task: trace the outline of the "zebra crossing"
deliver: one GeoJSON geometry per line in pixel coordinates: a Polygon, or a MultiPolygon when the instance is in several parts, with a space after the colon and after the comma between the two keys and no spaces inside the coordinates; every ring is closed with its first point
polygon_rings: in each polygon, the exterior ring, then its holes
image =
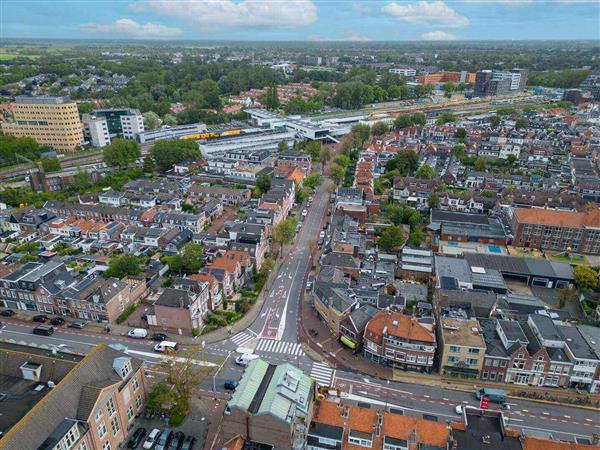
{"type": "Polygon", "coordinates": [[[263,339],[259,341],[255,351],[260,351],[270,353],[275,353],[286,354],[292,356],[302,356],[305,354],[301,348],[301,344],[274,340],[272,339],[263,339]]]}
{"type": "Polygon", "coordinates": [[[232,341],[238,346],[242,346],[253,339],[254,339],[255,336],[249,333],[244,332],[240,332],[229,339],[232,341]]]}
{"type": "Polygon", "coordinates": [[[332,386],[336,370],[323,363],[313,362],[310,377],[314,379],[319,385],[324,386],[332,386]]]}

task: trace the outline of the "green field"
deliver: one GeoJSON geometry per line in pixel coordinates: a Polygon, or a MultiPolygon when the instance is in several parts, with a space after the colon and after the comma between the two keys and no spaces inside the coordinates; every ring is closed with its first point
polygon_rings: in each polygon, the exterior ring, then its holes
{"type": "Polygon", "coordinates": [[[0,61],[9,61],[20,57],[24,57],[32,59],[36,59],[39,58],[39,55],[27,54],[7,53],[0,53],[0,61]]]}

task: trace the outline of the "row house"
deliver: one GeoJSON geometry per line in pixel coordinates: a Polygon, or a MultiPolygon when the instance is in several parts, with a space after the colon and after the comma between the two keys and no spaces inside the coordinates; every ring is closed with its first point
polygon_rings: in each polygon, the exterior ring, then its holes
{"type": "Polygon", "coordinates": [[[224,205],[231,206],[239,206],[244,205],[250,201],[251,197],[251,189],[234,189],[223,186],[206,186],[196,183],[189,189],[190,198],[196,201],[216,200],[224,205]]]}
{"type": "Polygon", "coordinates": [[[217,267],[211,266],[206,266],[201,268],[199,273],[201,274],[210,275],[216,279],[219,284],[221,290],[226,297],[233,295],[235,286],[234,281],[232,277],[232,273],[225,269],[217,267]]]}
{"type": "MultiPolygon", "coordinates": [[[[240,254],[237,252],[232,252],[228,250],[224,256],[220,256],[214,259],[210,264],[210,268],[221,269],[228,273],[232,283],[234,290],[244,285],[244,272],[242,268],[242,264],[240,260],[235,257],[240,254]]],[[[249,258],[247,258],[247,262],[249,262],[249,258]]]]}
{"type": "Polygon", "coordinates": [[[79,219],[73,217],[68,219],[58,219],[53,221],[48,224],[48,230],[50,234],[65,237],[90,239],[113,240],[119,239],[120,235],[124,228],[123,224],[116,222],[112,222],[106,223],[93,220],[79,219]]]}
{"type": "Polygon", "coordinates": [[[306,442],[306,450],[352,450],[360,448],[391,450],[425,449],[430,450],[444,450],[449,448],[450,431],[446,424],[428,420],[406,416],[398,413],[371,409],[360,406],[349,405],[326,401],[320,401],[315,404],[313,416],[308,431],[306,442]]]}
{"type": "Polygon", "coordinates": [[[210,295],[208,282],[193,280],[186,282],[186,280],[175,280],[173,286],[177,288],[165,288],[154,302],[148,314],[148,324],[150,328],[190,335],[196,330],[201,329],[204,325],[204,321],[209,311],[209,299],[210,295]]]}
{"type": "Polygon", "coordinates": [[[134,223],[140,220],[143,210],[138,210],[121,207],[106,206],[102,205],[83,204],[79,204],[49,200],[45,203],[43,208],[59,217],[63,218],[76,217],[105,222],[105,223],[112,222],[134,223]]]}
{"type": "Polygon", "coordinates": [[[478,321],[474,319],[447,317],[441,317],[438,329],[438,334],[440,345],[440,356],[439,360],[440,374],[447,375],[457,376],[465,378],[478,378],[481,372],[481,368],[483,364],[486,347],[484,338],[478,321]]]}
{"type": "Polygon", "coordinates": [[[52,213],[43,209],[30,208],[24,208],[12,209],[0,212],[0,231],[32,232],[36,232],[41,227],[55,218],[55,214],[52,213]]]}
{"type": "Polygon", "coordinates": [[[208,309],[212,311],[216,309],[222,308],[223,302],[223,292],[219,283],[217,279],[211,274],[200,273],[190,275],[189,279],[193,281],[204,282],[208,284],[208,309]]]}
{"type": "Polygon", "coordinates": [[[167,194],[171,195],[184,191],[183,186],[179,182],[160,179],[162,180],[156,180],[136,179],[129,182],[123,186],[123,191],[137,192],[142,193],[167,194]]]}
{"type": "Polygon", "coordinates": [[[590,346],[577,327],[560,323],[557,323],[547,316],[537,314],[535,315],[530,315],[527,322],[533,333],[539,340],[543,346],[558,349],[562,349],[568,357],[573,366],[569,376],[569,385],[575,387],[580,387],[592,389],[597,385],[598,369],[600,365],[600,358],[590,346]]]}
{"type": "Polygon", "coordinates": [[[543,346],[532,331],[528,323],[511,320],[482,319],[480,322],[486,343],[485,358],[481,373],[481,379],[485,381],[502,382],[523,385],[558,387],[568,386],[572,364],[563,349],[543,346]]]}
{"type": "Polygon", "coordinates": [[[303,169],[306,173],[310,173],[312,166],[311,161],[311,157],[308,155],[300,153],[285,152],[279,155],[275,161],[275,167],[298,168],[303,169]]]}
{"type": "Polygon", "coordinates": [[[144,280],[128,280],[106,279],[95,274],[91,274],[67,287],[54,295],[56,308],[60,315],[86,320],[101,321],[106,321],[110,323],[116,323],[119,316],[142,296],[146,289],[146,284],[144,280]]]}
{"type": "Polygon", "coordinates": [[[431,373],[436,349],[436,337],[430,325],[420,323],[417,318],[394,312],[384,310],[379,312],[369,322],[365,329],[363,340],[363,348],[364,356],[376,362],[405,370],[410,370],[431,373]]]}
{"type": "Polygon", "coordinates": [[[179,234],[178,230],[174,228],[169,229],[163,228],[148,228],[135,225],[130,225],[121,233],[121,241],[124,243],[136,244],[156,248],[163,248],[172,239],[179,234]]]}
{"type": "Polygon", "coordinates": [[[259,201],[258,208],[261,209],[271,210],[275,215],[273,221],[273,226],[277,225],[287,217],[295,201],[295,187],[293,182],[288,180],[276,178],[272,180],[272,184],[270,190],[262,195],[259,201]]]}
{"type": "Polygon", "coordinates": [[[428,206],[428,200],[432,193],[434,193],[441,183],[438,179],[422,179],[411,177],[394,178],[394,184],[393,197],[395,201],[404,202],[410,205],[418,208],[428,206]]]}

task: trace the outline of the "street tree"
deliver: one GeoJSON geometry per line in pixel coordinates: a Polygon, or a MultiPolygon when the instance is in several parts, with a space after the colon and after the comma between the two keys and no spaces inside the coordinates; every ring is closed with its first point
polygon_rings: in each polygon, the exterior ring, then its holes
{"type": "Polygon", "coordinates": [[[427,121],[427,118],[424,112],[416,112],[411,115],[411,121],[414,125],[418,125],[422,126],[426,125],[427,121]]]}
{"type": "Polygon", "coordinates": [[[143,169],[145,173],[153,173],[155,169],[156,166],[153,159],[150,155],[146,155],[146,156],[143,161],[143,169]]]}
{"type": "Polygon", "coordinates": [[[323,146],[321,150],[320,157],[320,161],[325,165],[331,158],[331,154],[330,150],[328,146],[323,146]]]}
{"type": "Polygon", "coordinates": [[[303,185],[308,188],[313,189],[317,187],[322,185],[324,181],[324,179],[322,175],[318,173],[313,173],[307,176],[306,176],[304,180],[303,181],[303,185]]]}
{"type": "Polygon", "coordinates": [[[61,171],[61,165],[59,159],[56,157],[45,157],[41,159],[42,166],[45,172],[56,172],[61,171]]]}
{"type": "Polygon", "coordinates": [[[345,174],[345,168],[342,167],[337,164],[333,164],[330,168],[329,177],[338,185],[343,181],[345,174]]]}
{"type": "Polygon", "coordinates": [[[291,217],[284,220],[274,227],[273,232],[273,241],[279,244],[282,250],[285,245],[290,244],[293,240],[296,234],[296,230],[297,220],[291,217]]]}
{"type": "Polygon", "coordinates": [[[319,162],[321,154],[322,146],[321,142],[316,140],[314,140],[306,143],[304,147],[304,151],[310,156],[311,156],[311,160],[314,162],[319,162]]]}

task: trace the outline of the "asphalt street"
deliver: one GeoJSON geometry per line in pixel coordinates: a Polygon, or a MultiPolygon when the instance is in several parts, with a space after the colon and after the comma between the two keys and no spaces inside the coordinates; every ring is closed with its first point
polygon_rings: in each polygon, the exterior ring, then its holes
{"type": "MultiPolygon", "coordinates": [[[[457,405],[479,406],[474,394],[432,386],[412,384],[369,378],[359,373],[336,369],[321,361],[314,361],[305,354],[298,340],[298,330],[300,326],[299,304],[303,298],[310,266],[311,241],[316,241],[323,227],[329,200],[328,191],[323,186],[314,194],[314,200],[295,242],[284,249],[284,257],[272,285],[267,287],[269,294],[258,317],[249,328],[221,342],[207,345],[201,357],[205,364],[216,367],[216,374],[202,383],[199,390],[204,393],[215,391],[220,398],[226,395],[223,388],[224,381],[230,379],[239,380],[244,369],[233,361],[240,351],[251,351],[272,363],[290,362],[310,374],[320,385],[336,385],[347,398],[358,402],[390,407],[407,415],[445,421],[458,417],[454,410],[457,405]]],[[[510,425],[528,432],[550,435],[556,439],[572,440],[576,437],[589,437],[594,433],[600,433],[600,414],[595,411],[553,404],[511,399],[509,403],[510,410],[505,410],[510,425]]],[[[85,353],[99,342],[125,345],[131,354],[148,362],[150,377],[161,357],[153,351],[154,341],[136,340],[123,336],[96,334],[82,330],[58,328],[51,337],[32,335],[33,325],[13,322],[9,318],[0,332],[1,339],[36,345],[55,346],[71,351],[85,353]]],[[[492,403],[491,408],[500,408],[492,403]]]]}

